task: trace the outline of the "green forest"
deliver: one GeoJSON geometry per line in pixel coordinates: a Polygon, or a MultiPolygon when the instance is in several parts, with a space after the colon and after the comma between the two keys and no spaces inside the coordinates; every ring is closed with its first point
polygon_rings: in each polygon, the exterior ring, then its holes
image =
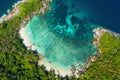
{"type": "Polygon", "coordinates": [[[32,13],[34,12],[38,13],[40,9],[43,5],[43,2],[39,0],[30,0],[27,2],[25,2],[19,5],[19,14],[8,20],[0,24],[0,80],[119,80],[120,78],[120,38],[116,37],[109,33],[105,33],[103,34],[99,43],[99,49],[103,50],[102,51],[102,54],[98,57],[97,61],[91,64],[87,71],[83,74],[78,78],[72,77],[67,77],[61,78],[58,76],[56,76],[52,70],[48,72],[49,71],[46,71],[44,66],[40,66],[38,65],[38,61],[39,57],[38,56],[35,52],[30,50],[28,51],[24,45],[23,46],[23,41],[20,37],[19,32],[21,21],[29,17],[30,18],[32,18],[32,13]]]}
{"type": "Polygon", "coordinates": [[[100,51],[101,49],[102,53],[101,53],[99,58],[98,56],[98,60],[96,62],[92,63],[88,69],[80,78],[87,80],[120,80],[120,37],[115,37],[113,34],[109,32],[104,32],[106,33],[103,33],[100,39],[100,41],[98,45],[100,51]]]}

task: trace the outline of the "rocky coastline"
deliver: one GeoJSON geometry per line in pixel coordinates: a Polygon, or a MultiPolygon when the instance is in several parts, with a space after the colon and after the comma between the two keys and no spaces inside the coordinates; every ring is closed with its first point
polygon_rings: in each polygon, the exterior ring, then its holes
{"type": "Polygon", "coordinates": [[[8,20],[13,17],[17,15],[18,15],[19,11],[18,6],[22,3],[29,1],[27,0],[21,0],[23,1],[19,1],[12,6],[13,8],[13,10],[9,11],[11,10],[6,11],[8,12],[8,15],[3,15],[0,19],[0,23],[2,23],[4,21],[8,20]]]}
{"type": "Polygon", "coordinates": [[[81,73],[83,73],[89,68],[90,64],[95,62],[100,56],[100,54],[101,56],[103,52],[102,51],[99,47],[99,43],[101,36],[105,33],[109,33],[114,36],[120,38],[120,34],[116,33],[102,27],[97,27],[99,28],[96,28],[92,31],[94,32],[93,39],[93,45],[97,48],[98,54],[96,55],[90,56],[90,57],[85,64],[84,68],[81,70],[81,73]]]}
{"type": "MultiPolygon", "coordinates": [[[[31,41],[30,43],[28,39],[24,40],[23,37],[25,37],[26,34],[22,34],[25,33],[21,30],[25,28],[25,26],[28,22],[29,21],[31,20],[33,16],[41,14],[44,15],[47,10],[49,9],[49,5],[48,5],[50,1],[51,3],[51,0],[42,0],[43,4],[43,8],[42,6],[38,12],[32,12],[32,14],[28,17],[22,20],[22,21],[19,27],[20,28],[19,31],[21,39],[23,39],[23,43],[25,44],[26,42],[26,46],[28,50],[34,50],[32,51],[37,50],[31,46],[35,44],[32,43],[31,45],[31,41]]],[[[32,33],[27,33],[30,34],[32,33]]]]}
{"type": "MultiPolygon", "coordinates": [[[[98,44],[103,33],[105,32],[109,32],[115,36],[120,37],[120,35],[109,30],[105,29],[101,27],[98,28],[93,30],[94,34],[94,36],[93,45],[97,47],[98,51],[99,54],[103,53],[102,52],[99,48],[98,44]]],[[[75,73],[76,69],[75,65],[72,65],[71,72],[72,70],[72,76],[77,76],[75,75],[80,76],[78,75],[82,74],[89,68],[90,64],[96,61],[98,57],[98,55],[93,55],[95,56],[90,56],[90,57],[87,61],[84,67],[80,67],[78,71],[77,69],[77,73],[75,73]]],[[[19,27],[20,29],[20,30],[25,27],[25,26],[29,20],[31,20],[32,17],[39,14],[45,14],[46,10],[49,8],[48,2],[51,2],[51,0],[42,0],[43,2],[43,6],[40,10],[39,12],[32,12],[32,15],[31,16],[26,18],[23,20],[22,21],[19,27]]],[[[4,21],[8,20],[13,17],[19,13],[18,5],[24,2],[29,1],[27,0],[23,0],[19,2],[14,5],[14,9],[12,11],[11,10],[7,16],[4,16],[0,18],[0,23],[2,23],[4,21]]],[[[45,57],[41,55],[37,55],[39,56],[39,61],[45,57]]],[[[32,45],[28,46],[27,48],[31,50],[35,50],[36,49],[32,49],[32,45]]],[[[22,39],[22,36],[21,37],[22,39]]],[[[58,72],[59,74],[59,71],[58,72]]]]}
{"type": "MultiPolygon", "coordinates": [[[[21,0],[23,1],[19,1],[12,6],[13,8],[13,10],[9,11],[11,10],[6,11],[8,12],[8,15],[3,15],[0,19],[0,23],[5,22],[3,21],[9,20],[9,19],[14,17],[15,16],[19,14],[19,8],[18,8],[20,4],[25,3],[23,2],[28,2],[30,0],[21,0]]],[[[33,11],[32,16],[39,14],[45,14],[46,10],[49,8],[49,4],[47,4],[53,0],[42,0],[43,4],[43,6],[40,10],[39,12],[34,12],[33,11]]],[[[26,20],[25,18],[26,22],[31,19],[26,18],[26,20]]]]}
{"type": "Polygon", "coordinates": [[[97,47],[99,54],[103,53],[102,52],[102,50],[100,50],[98,45],[101,37],[103,34],[104,33],[109,33],[114,36],[116,37],[120,37],[120,34],[114,32],[104,28],[100,27],[98,28],[97,28],[93,30],[94,34],[93,37],[94,37],[93,41],[93,45],[97,47]]]}

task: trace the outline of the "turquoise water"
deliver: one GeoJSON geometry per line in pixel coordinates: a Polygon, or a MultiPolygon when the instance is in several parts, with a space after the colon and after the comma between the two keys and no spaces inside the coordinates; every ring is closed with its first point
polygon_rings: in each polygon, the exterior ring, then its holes
{"type": "MultiPolygon", "coordinates": [[[[91,54],[92,55],[97,54],[96,48],[92,45],[93,34],[92,32],[93,28],[94,28],[98,27],[94,24],[98,24],[116,32],[120,33],[120,29],[119,25],[120,21],[120,0],[74,0],[54,0],[51,4],[51,10],[47,11],[47,13],[45,16],[41,15],[38,16],[34,16],[32,20],[27,24],[25,28],[27,33],[32,32],[32,34],[28,36],[36,48],[37,46],[37,52],[43,54],[47,59],[48,60],[52,62],[52,64],[53,64],[57,66],[58,64],[62,66],[63,67],[67,68],[73,64],[77,62],[78,62],[82,65],[84,65],[84,64],[91,54]]],[[[12,9],[12,5],[19,0],[9,0],[3,1],[5,0],[0,0],[0,16],[4,15],[2,14],[7,14],[7,10],[9,9],[11,10],[12,9]]]]}
{"type": "Polygon", "coordinates": [[[42,15],[34,16],[31,21],[29,21],[25,28],[28,33],[32,33],[29,36],[30,39],[33,44],[37,49],[38,53],[42,54],[45,58],[53,64],[57,66],[58,63],[61,67],[67,68],[76,63],[78,63],[82,66],[84,66],[85,63],[91,55],[93,55],[97,54],[96,48],[92,45],[93,33],[92,31],[96,26],[93,24],[88,20],[84,17],[88,16],[88,14],[83,8],[83,12],[81,7],[81,10],[82,12],[79,11],[80,6],[75,6],[75,4],[71,5],[75,7],[69,7],[71,6],[70,3],[69,3],[62,1],[57,0],[51,3],[51,10],[47,11],[46,15],[42,15]]]}
{"type": "Polygon", "coordinates": [[[56,25],[49,25],[49,22],[46,22],[44,18],[45,17],[38,16],[36,16],[27,24],[26,29],[29,32],[27,33],[31,32],[33,33],[29,36],[32,43],[37,47],[37,51],[45,56],[48,60],[52,62],[52,63],[57,62],[63,66],[69,66],[77,62],[80,62],[82,64],[87,60],[90,55],[96,54],[96,49],[92,44],[92,30],[89,29],[90,25],[88,24],[80,25],[76,31],[75,32],[74,26],[70,26],[66,29],[65,30],[65,26],[56,25]],[[51,26],[55,28],[55,30],[50,27],[48,26],[51,26]],[[79,30],[83,29],[82,30],[82,31],[79,30]]]}

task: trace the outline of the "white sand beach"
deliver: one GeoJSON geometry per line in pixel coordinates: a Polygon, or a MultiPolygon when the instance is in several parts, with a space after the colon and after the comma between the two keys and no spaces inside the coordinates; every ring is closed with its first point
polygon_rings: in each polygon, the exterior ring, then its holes
{"type": "Polygon", "coordinates": [[[45,57],[43,60],[39,60],[38,63],[40,65],[44,65],[47,71],[53,70],[54,68],[55,74],[59,75],[63,77],[67,76],[65,75],[71,76],[71,73],[70,68],[65,68],[61,67],[58,65],[53,65],[51,61],[50,63],[45,57]]]}
{"type": "MultiPolygon", "coordinates": [[[[67,76],[65,75],[72,76],[73,76],[73,74],[71,70],[71,66],[66,68],[62,67],[58,64],[56,63],[57,64],[53,64],[44,57],[44,58],[38,61],[38,65],[44,65],[47,71],[50,71],[52,69],[53,70],[54,69],[55,70],[55,74],[59,75],[63,77],[67,76]]],[[[23,38],[23,43],[27,48],[29,50],[33,50],[33,51],[38,49],[34,46],[33,45],[33,44],[30,40],[29,34],[30,35],[33,33],[31,32],[26,32],[25,30],[25,26],[28,20],[26,21],[23,20],[23,23],[21,23],[21,27],[19,33],[22,40],[23,38]]],[[[9,14],[7,17],[6,15],[4,19],[4,17],[0,19],[0,22],[6,21],[7,20],[18,14],[19,11],[17,7],[18,5],[19,4],[23,2],[27,1],[29,0],[24,0],[20,2],[19,2],[13,6],[15,8],[12,10],[15,12],[13,14],[9,14]],[[16,11],[14,11],[15,10],[16,8],[16,11]]],[[[44,2],[44,6],[41,8],[39,13],[44,14],[45,13],[45,9],[48,7],[44,2]]],[[[74,76],[75,74],[76,76],[76,78],[79,74],[76,73],[79,71],[75,72],[74,76]]],[[[35,15],[34,13],[33,17],[35,15]]]]}
{"type": "MultiPolygon", "coordinates": [[[[64,77],[67,76],[65,75],[71,76],[71,71],[70,70],[72,69],[68,68],[68,70],[66,67],[66,69],[62,67],[61,67],[58,65],[54,65],[49,61],[45,58],[43,58],[43,59],[38,61],[39,66],[40,65],[44,65],[47,71],[49,71],[53,69],[55,70],[55,74],[57,74],[58,76],[58,74],[64,77]]],[[[22,28],[21,28],[20,32],[19,30],[20,35],[23,40],[23,43],[28,49],[35,50],[37,49],[33,46],[33,42],[32,44],[29,38],[29,35],[33,34],[31,32],[27,32],[25,31],[25,27],[22,28]]]]}
{"type": "MultiPolygon", "coordinates": [[[[53,70],[54,69],[55,70],[55,74],[57,74],[58,76],[58,74],[64,77],[67,75],[69,75],[70,77],[71,73],[70,69],[66,69],[62,67],[58,66],[60,65],[56,66],[52,64],[51,65],[51,61],[50,63],[46,58],[42,58],[44,59],[38,61],[38,65],[44,65],[47,71],[50,71],[52,69],[53,70]]],[[[29,37],[30,34],[31,36],[32,32],[26,32],[25,29],[25,24],[21,24],[21,28],[19,32],[20,36],[23,40],[23,44],[27,47],[28,51],[29,49],[33,50],[36,50],[36,47],[33,46],[33,42],[32,44],[29,37]]],[[[45,13],[45,9],[48,7],[44,2],[44,6],[40,9],[40,13],[43,14],[45,13]]]]}
{"type": "Polygon", "coordinates": [[[24,27],[20,29],[22,30],[19,31],[20,36],[23,40],[23,44],[27,47],[28,50],[32,49],[30,50],[36,50],[36,48],[32,46],[34,44],[32,43],[31,42],[29,38],[29,35],[31,35],[31,32],[28,33],[26,32],[24,27]]]}

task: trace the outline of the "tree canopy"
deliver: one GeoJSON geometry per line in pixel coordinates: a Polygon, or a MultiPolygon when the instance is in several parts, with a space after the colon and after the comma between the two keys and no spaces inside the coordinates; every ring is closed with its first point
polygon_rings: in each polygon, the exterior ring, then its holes
{"type": "Polygon", "coordinates": [[[43,2],[39,0],[30,0],[27,2],[23,3],[19,5],[19,14],[8,20],[0,24],[0,80],[119,80],[120,78],[120,38],[116,37],[109,33],[104,33],[100,40],[99,45],[99,49],[101,49],[103,53],[101,55],[97,60],[96,62],[92,63],[86,72],[78,78],[72,77],[68,77],[60,78],[54,74],[54,71],[46,71],[44,67],[38,65],[38,55],[31,51],[26,50],[26,48],[23,44],[19,34],[19,28],[22,21],[28,17],[32,18],[32,13],[35,12],[37,13],[39,11],[43,4],[43,2]]]}

